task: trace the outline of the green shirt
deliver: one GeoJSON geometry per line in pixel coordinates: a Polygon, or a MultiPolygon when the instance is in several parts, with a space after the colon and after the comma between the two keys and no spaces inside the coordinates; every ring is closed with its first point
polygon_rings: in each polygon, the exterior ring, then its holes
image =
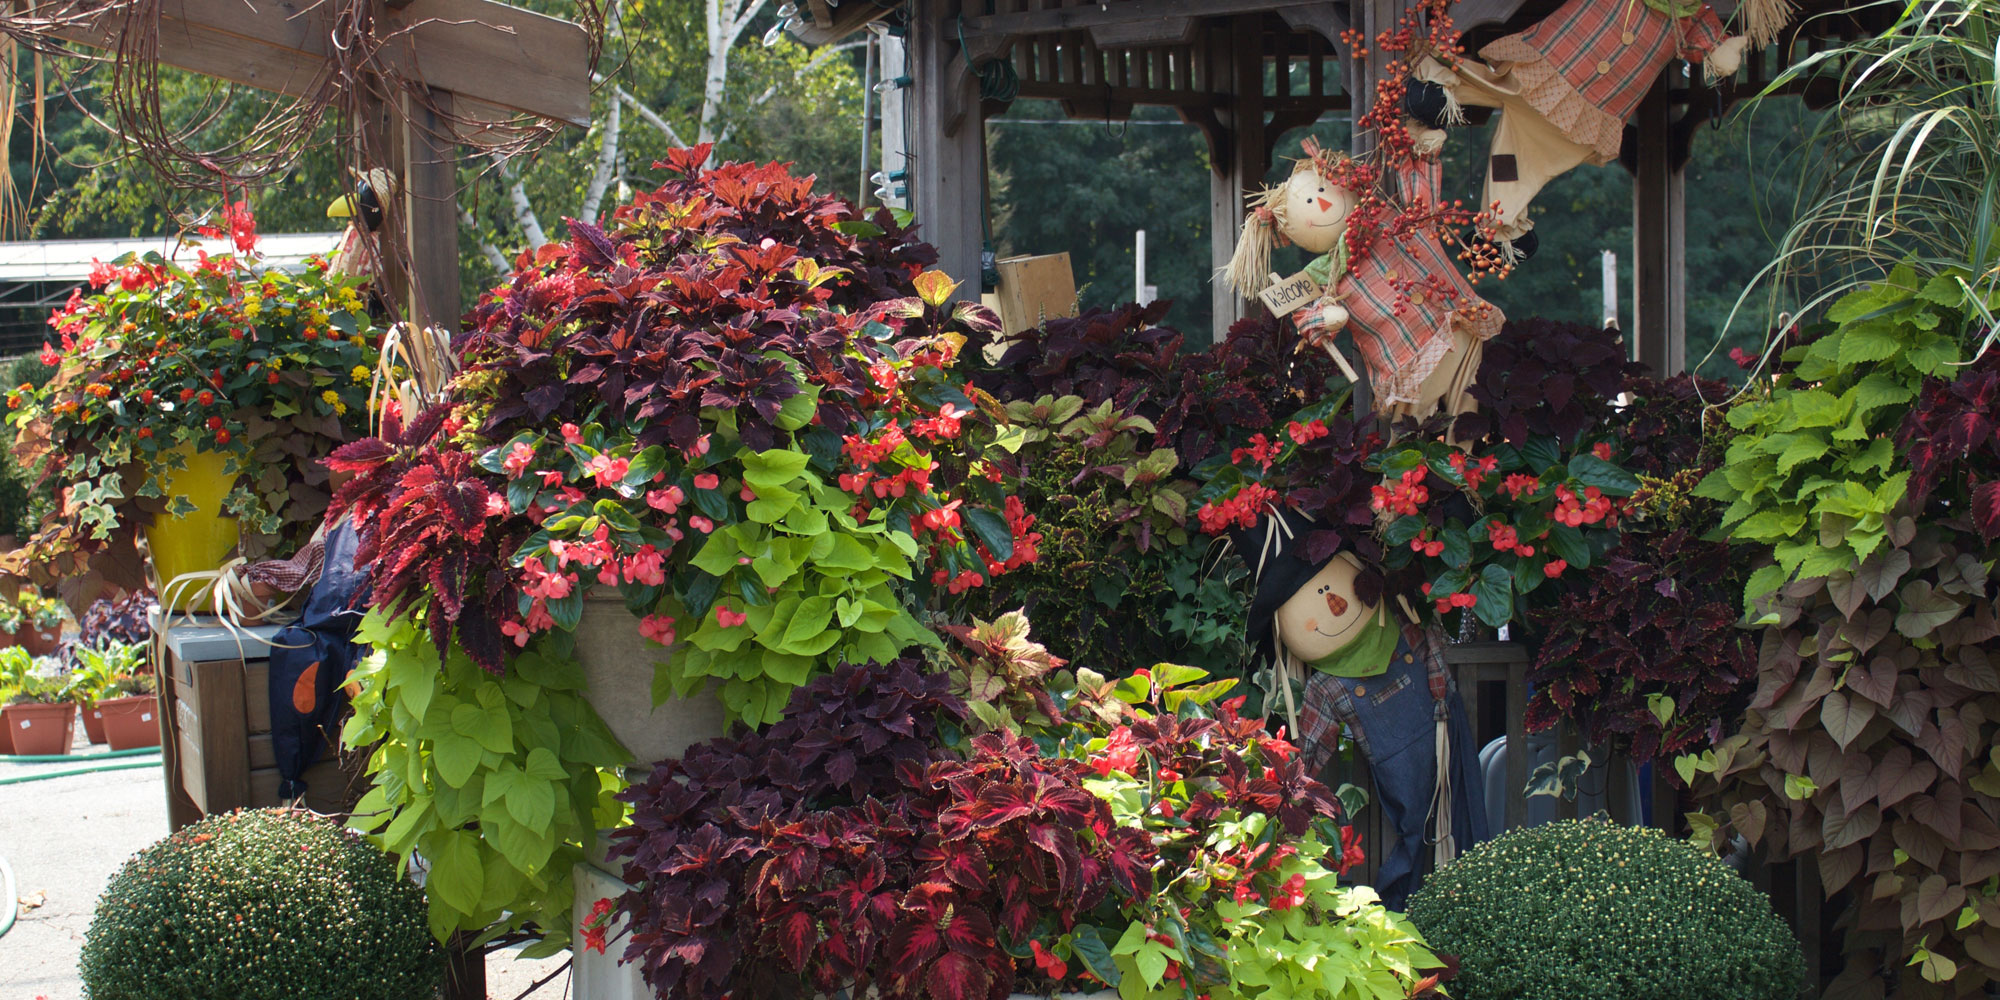
{"type": "Polygon", "coordinates": [[[1400,630],[1378,613],[1368,615],[1360,625],[1361,632],[1351,642],[1323,658],[1309,663],[1313,669],[1335,676],[1347,678],[1362,678],[1376,676],[1386,671],[1393,656],[1400,637],[1400,630]]]}

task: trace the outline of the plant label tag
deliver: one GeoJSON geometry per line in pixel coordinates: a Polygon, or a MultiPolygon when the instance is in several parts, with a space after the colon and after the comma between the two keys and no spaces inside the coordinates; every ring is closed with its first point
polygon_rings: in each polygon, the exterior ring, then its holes
{"type": "Polygon", "coordinates": [[[1282,316],[1289,314],[1298,308],[1316,300],[1322,292],[1322,287],[1309,273],[1302,271],[1293,276],[1277,281],[1259,295],[1259,299],[1273,315],[1282,316]]]}

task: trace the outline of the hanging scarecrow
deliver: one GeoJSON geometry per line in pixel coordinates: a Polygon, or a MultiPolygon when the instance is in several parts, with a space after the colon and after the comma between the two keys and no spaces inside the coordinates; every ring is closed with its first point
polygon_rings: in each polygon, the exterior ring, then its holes
{"type": "Polygon", "coordinates": [[[1366,368],[1378,412],[1421,419],[1441,407],[1456,414],[1473,408],[1464,388],[1476,372],[1483,343],[1501,328],[1505,316],[1475,294],[1434,227],[1421,221],[1437,204],[1439,166],[1434,155],[1420,155],[1398,173],[1400,205],[1356,193],[1372,186],[1354,160],[1322,150],[1309,138],[1289,180],[1256,196],[1224,278],[1243,295],[1254,298],[1274,285],[1314,288],[1316,293],[1289,314],[1306,342],[1324,347],[1344,370],[1349,367],[1331,341],[1340,330],[1347,328],[1366,368]],[[1312,281],[1300,284],[1300,275],[1279,283],[1269,269],[1270,249],[1288,243],[1318,255],[1301,274],[1312,281]]]}
{"type": "Polygon", "coordinates": [[[1253,527],[1232,532],[1232,544],[1251,570],[1255,592],[1249,611],[1249,642],[1272,667],[1271,701],[1285,714],[1311,774],[1325,766],[1343,733],[1369,762],[1377,802],[1393,840],[1382,857],[1374,887],[1392,909],[1420,886],[1426,849],[1438,866],[1489,837],[1476,749],[1464,707],[1444,659],[1445,640],[1438,628],[1420,624],[1403,601],[1396,610],[1362,600],[1357,584],[1366,570],[1350,551],[1316,564],[1305,557],[1305,537],[1317,526],[1300,515],[1271,506],[1253,527]],[[1303,699],[1294,696],[1293,685],[1303,680],[1303,699]]]}
{"type": "Polygon", "coordinates": [[[1700,0],[1569,0],[1552,15],[1525,31],[1504,37],[1480,49],[1480,60],[1462,59],[1452,65],[1431,55],[1418,60],[1415,85],[1408,92],[1407,110],[1434,125],[1463,122],[1462,105],[1496,108],[1501,112],[1489,148],[1483,205],[1498,205],[1498,238],[1520,241],[1533,230],[1525,210],[1546,183],[1580,164],[1604,165],[1617,160],[1625,126],[1664,68],[1676,59],[1700,63],[1711,82],[1733,76],[1748,45],[1767,46],[1789,21],[1790,0],[1750,0],[1743,8],[1749,36],[1730,36],[1712,7],[1700,0]]]}

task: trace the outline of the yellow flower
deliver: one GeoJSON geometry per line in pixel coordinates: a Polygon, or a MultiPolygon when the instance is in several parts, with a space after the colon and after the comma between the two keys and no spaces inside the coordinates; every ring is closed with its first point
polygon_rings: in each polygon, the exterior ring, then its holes
{"type": "Polygon", "coordinates": [[[253,299],[245,305],[243,312],[246,318],[255,317],[261,313],[261,306],[259,302],[253,299]]]}
{"type": "Polygon", "coordinates": [[[356,346],[365,348],[367,345],[367,338],[359,334],[357,334],[350,338],[351,342],[356,346]]]}
{"type": "Polygon", "coordinates": [[[369,383],[372,379],[372,374],[368,368],[364,366],[356,366],[350,373],[352,379],[357,383],[369,383]]]}
{"type": "Polygon", "coordinates": [[[334,404],[336,415],[344,416],[348,408],[345,403],[336,401],[334,404]]]}
{"type": "Polygon", "coordinates": [[[334,390],[328,389],[323,392],[321,398],[329,405],[338,406],[340,402],[338,394],[334,390]]]}

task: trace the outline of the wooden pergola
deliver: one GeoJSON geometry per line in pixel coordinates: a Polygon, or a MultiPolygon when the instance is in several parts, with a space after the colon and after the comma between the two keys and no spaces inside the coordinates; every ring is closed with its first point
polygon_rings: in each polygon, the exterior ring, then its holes
{"type": "MultiPolygon", "coordinates": [[[[1203,132],[1211,155],[1210,220],[1212,265],[1226,264],[1243,217],[1245,196],[1263,182],[1280,135],[1330,114],[1365,115],[1388,56],[1376,50],[1356,61],[1340,36],[1351,29],[1369,39],[1398,23],[1408,0],[909,0],[906,46],[913,122],[908,139],[908,190],[925,238],[939,248],[946,272],[963,277],[979,273],[985,194],[984,119],[1005,111],[1006,102],[982,96],[981,78],[1005,60],[1018,80],[1016,97],[1055,100],[1072,117],[1121,121],[1138,105],[1166,106],[1203,132]]],[[[1697,127],[1733,101],[1761,90],[1790,63],[1834,41],[1882,28],[1850,14],[1818,16],[1811,2],[1776,46],[1747,54],[1740,75],[1715,92],[1695,73],[1664,72],[1638,111],[1627,166],[1634,174],[1634,334],[1639,359],[1666,373],[1685,368],[1685,167],[1697,127]]],[[[1451,11],[1469,50],[1535,23],[1560,6],[1560,0],[1461,0],[1451,11]]],[[[858,27],[870,18],[848,10],[863,0],[848,0],[848,7],[809,6],[820,38],[858,27]]],[[[1218,339],[1247,305],[1219,291],[1212,319],[1218,339]]],[[[1736,0],[1714,0],[1727,17],[1736,0]]]]}

